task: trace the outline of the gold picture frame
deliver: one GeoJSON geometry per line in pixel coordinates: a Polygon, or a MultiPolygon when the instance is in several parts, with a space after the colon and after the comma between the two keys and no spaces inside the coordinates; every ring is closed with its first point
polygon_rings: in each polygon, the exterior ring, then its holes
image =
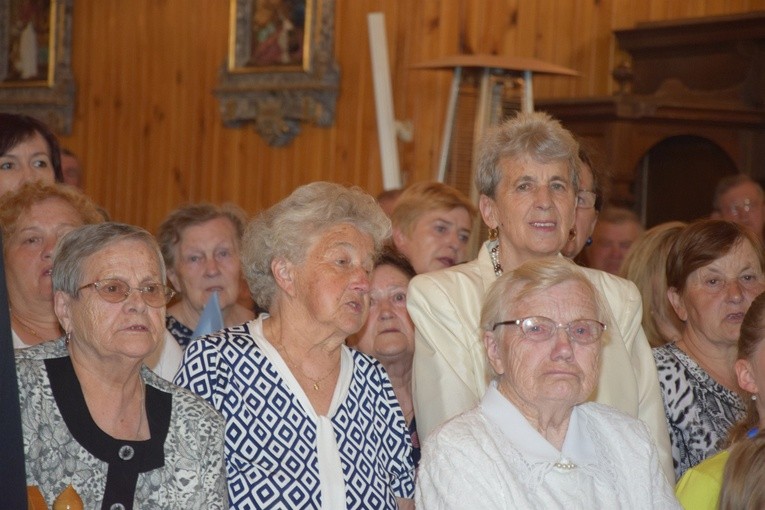
{"type": "Polygon", "coordinates": [[[0,0],[0,109],[6,112],[27,114],[39,118],[60,134],[70,134],[73,113],[75,88],[71,70],[71,52],[72,0],[0,0]]]}
{"type": "Polygon", "coordinates": [[[312,33],[315,27],[313,21],[315,2],[308,0],[251,0],[242,2],[233,2],[231,10],[228,69],[232,72],[310,72],[312,48],[312,33]]]}
{"type": "Polygon", "coordinates": [[[220,83],[215,93],[220,102],[220,111],[225,126],[238,127],[250,124],[273,146],[284,146],[298,135],[302,123],[307,122],[324,127],[332,125],[339,86],[339,71],[333,55],[334,15],[335,0],[230,0],[230,20],[229,51],[221,73],[220,83]]]}
{"type": "Polygon", "coordinates": [[[56,36],[56,10],[57,0],[7,0],[0,4],[4,12],[3,19],[3,34],[0,55],[0,86],[5,87],[28,86],[52,86],[55,74],[56,36]]]}

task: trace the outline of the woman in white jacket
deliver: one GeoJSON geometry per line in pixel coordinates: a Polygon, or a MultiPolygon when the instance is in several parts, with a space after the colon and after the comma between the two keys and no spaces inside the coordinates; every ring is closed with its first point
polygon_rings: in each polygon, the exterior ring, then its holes
{"type": "MultiPolygon", "coordinates": [[[[476,185],[480,193],[479,208],[484,221],[494,234],[493,239],[485,243],[474,261],[415,277],[410,284],[407,307],[416,329],[413,380],[415,407],[420,435],[424,437],[438,425],[477,404],[486,389],[492,375],[479,334],[479,314],[487,289],[504,270],[509,271],[530,260],[558,255],[570,236],[573,227],[578,193],[578,145],[570,133],[544,113],[521,113],[487,134],[480,149],[476,185]]],[[[589,400],[613,406],[646,423],[658,447],[662,466],[670,481],[675,481],[667,428],[654,360],[641,326],[642,314],[641,297],[634,284],[604,272],[587,269],[584,273],[607,303],[612,329],[601,360],[600,380],[589,400]]]]}

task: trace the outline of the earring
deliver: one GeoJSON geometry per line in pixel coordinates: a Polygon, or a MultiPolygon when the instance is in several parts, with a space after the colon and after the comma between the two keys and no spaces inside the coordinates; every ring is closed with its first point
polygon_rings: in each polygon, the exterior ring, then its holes
{"type": "Polygon", "coordinates": [[[71,332],[67,332],[65,336],[65,344],[67,347],[70,343],[71,336],[71,332]]]}
{"type": "Polygon", "coordinates": [[[585,246],[589,246],[591,245],[593,241],[591,237],[588,237],[585,243],[585,246]]]}
{"type": "Polygon", "coordinates": [[[757,400],[757,396],[758,395],[755,394],[751,395],[751,399],[752,401],[756,401],[757,400]]]}
{"type": "Polygon", "coordinates": [[[493,241],[497,239],[498,237],[498,229],[494,228],[490,228],[488,232],[488,239],[489,241],[493,241]]]}

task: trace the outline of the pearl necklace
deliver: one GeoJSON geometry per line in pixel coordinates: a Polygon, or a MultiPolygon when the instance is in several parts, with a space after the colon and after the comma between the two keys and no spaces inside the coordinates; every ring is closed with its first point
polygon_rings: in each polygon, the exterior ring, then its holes
{"type": "Polygon", "coordinates": [[[569,471],[574,469],[578,466],[564,458],[561,458],[560,461],[556,462],[553,464],[554,468],[555,468],[562,471],[569,471]]]}
{"type": "Polygon", "coordinates": [[[499,241],[495,246],[490,249],[490,257],[492,262],[495,275],[498,277],[502,276],[503,272],[502,266],[499,261],[499,241]]]}

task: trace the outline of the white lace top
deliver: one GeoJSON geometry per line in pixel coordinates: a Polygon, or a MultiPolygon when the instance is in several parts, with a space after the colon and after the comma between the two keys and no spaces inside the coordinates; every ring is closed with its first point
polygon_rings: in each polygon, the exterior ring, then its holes
{"type": "Polygon", "coordinates": [[[681,509],[660,467],[656,449],[644,424],[612,408],[597,403],[587,403],[576,406],[573,410],[563,448],[559,451],[544,439],[512,404],[498,392],[493,382],[479,406],[451,420],[438,429],[425,441],[416,490],[417,509],[458,509],[471,508],[494,509],[518,508],[615,509],[681,509]]]}

